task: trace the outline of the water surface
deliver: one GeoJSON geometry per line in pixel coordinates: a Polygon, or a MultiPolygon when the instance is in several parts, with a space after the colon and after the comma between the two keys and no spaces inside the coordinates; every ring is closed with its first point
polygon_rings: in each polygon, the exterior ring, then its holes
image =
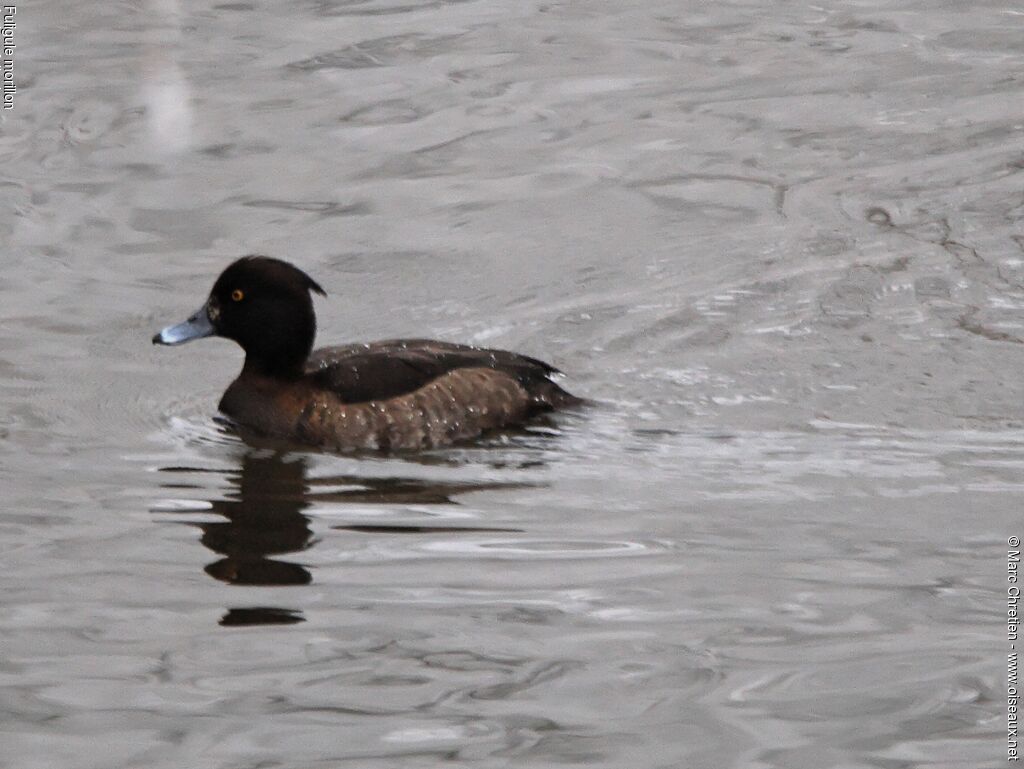
{"type": "Polygon", "coordinates": [[[42,0],[18,13],[18,99],[0,127],[0,481],[0,767],[8,768],[477,767],[985,767],[1004,763],[1004,542],[1022,525],[1024,280],[1021,10],[1008,3],[761,3],[340,0],[276,4],[159,1],[70,5],[42,0]],[[153,331],[192,312],[229,260],[254,251],[295,260],[330,292],[318,305],[323,344],[410,334],[505,347],[550,360],[570,374],[566,386],[598,404],[483,443],[413,457],[341,456],[246,445],[213,421],[218,396],[240,367],[240,352],[220,339],[169,350],[150,347],[153,331]]]}

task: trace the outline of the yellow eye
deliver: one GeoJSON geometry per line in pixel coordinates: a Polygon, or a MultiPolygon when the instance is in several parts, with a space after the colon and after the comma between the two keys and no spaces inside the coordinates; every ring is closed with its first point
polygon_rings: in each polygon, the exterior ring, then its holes
{"type": "Polygon", "coordinates": [[[244,293],[241,289],[236,289],[231,293],[231,297],[233,301],[237,302],[241,301],[244,297],[244,293]]]}

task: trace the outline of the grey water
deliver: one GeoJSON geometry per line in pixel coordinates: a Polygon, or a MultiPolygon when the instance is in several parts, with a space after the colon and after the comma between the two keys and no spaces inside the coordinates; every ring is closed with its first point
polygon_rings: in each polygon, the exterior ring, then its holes
{"type": "Polygon", "coordinates": [[[0,762],[3,769],[536,767],[822,769],[1002,766],[1006,760],[1006,539],[1021,534],[1024,484],[1024,11],[1013,2],[697,2],[678,0],[308,0],[280,3],[132,0],[74,4],[37,0],[17,6],[15,109],[0,111],[0,762]],[[549,360],[567,373],[564,385],[595,404],[479,443],[414,456],[344,455],[246,445],[214,420],[218,396],[240,367],[241,352],[221,339],[153,349],[153,331],[192,312],[228,261],[254,251],[294,260],[329,291],[318,307],[321,344],[417,335],[512,349],[549,360]]]}

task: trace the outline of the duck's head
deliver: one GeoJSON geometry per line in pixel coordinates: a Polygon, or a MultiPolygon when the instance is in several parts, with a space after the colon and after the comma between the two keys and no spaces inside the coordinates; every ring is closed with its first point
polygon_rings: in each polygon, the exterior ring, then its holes
{"type": "Polygon", "coordinates": [[[316,321],[310,291],[325,295],[323,289],[305,273],[288,262],[264,256],[246,256],[229,265],[216,281],[206,302],[184,322],[164,328],[152,338],[153,344],[176,345],[203,337],[218,336],[234,340],[246,351],[245,368],[251,372],[275,376],[299,375],[312,348],[316,330],[316,321]]]}

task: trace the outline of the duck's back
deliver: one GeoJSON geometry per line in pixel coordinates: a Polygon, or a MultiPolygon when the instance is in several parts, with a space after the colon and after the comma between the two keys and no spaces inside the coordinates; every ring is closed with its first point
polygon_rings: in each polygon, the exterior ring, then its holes
{"type": "Polygon", "coordinates": [[[515,353],[415,338],[318,349],[310,355],[302,381],[286,388],[242,374],[225,394],[220,409],[248,426],[330,449],[411,449],[443,445],[479,436],[486,431],[520,424],[535,414],[581,402],[550,379],[558,371],[542,361],[515,353]]]}

